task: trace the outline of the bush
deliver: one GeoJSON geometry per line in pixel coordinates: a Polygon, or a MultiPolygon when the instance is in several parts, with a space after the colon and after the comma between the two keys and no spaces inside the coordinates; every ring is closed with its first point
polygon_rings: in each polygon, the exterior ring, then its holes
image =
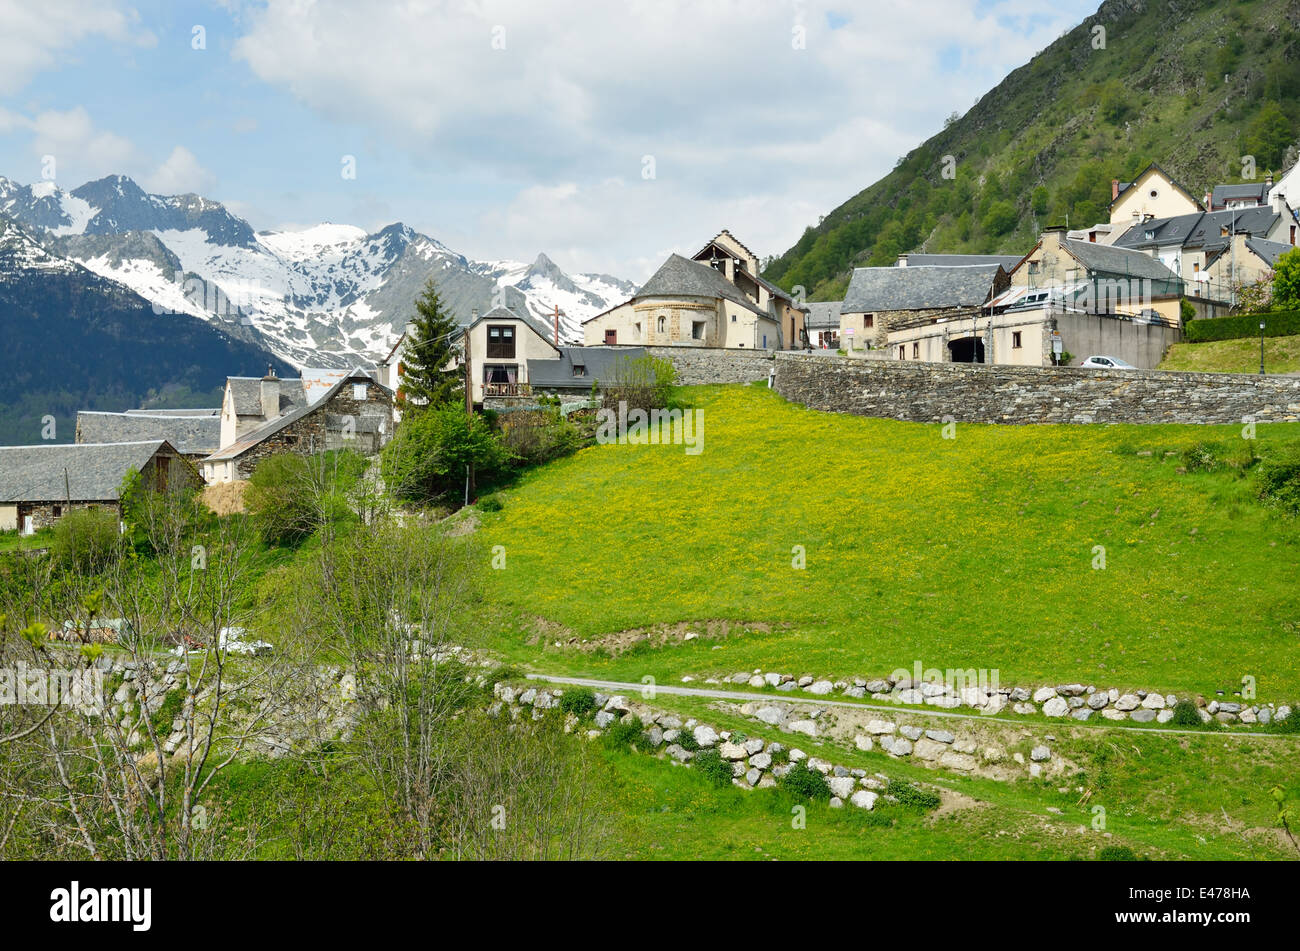
{"type": "Polygon", "coordinates": [[[1204,442],[1197,442],[1183,451],[1182,456],[1182,462],[1187,471],[1191,472],[1202,471],[1212,471],[1218,468],[1220,464],[1215,446],[1204,442]]]}
{"type": "Polygon", "coordinates": [[[1195,703],[1187,700],[1180,700],[1173,709],[1173,716],[1170,722],[1175,725],[1186,727],[1202,727],[1203,721],[1195,703]]]}
{"type": "Polygon", "coordinates": [[[1198,319],[1187,321],[1184,330],[1185,341],[1192,343],[1256,337],[1260,335],[1259,324],[1261,320],[1265,323],[1264,337],[1288,336],[1300,334],[1300,311],[1286,310],[1263,314],[1250,314],[1227,317],[1198,319]]]}
{"type": "Polygon", "coordinates": [[[920,811],[930,811],[940,806],[940,798],[937,794],[924,790],[904,781],[895,779],[890,781],[887,793],[897,799],[899,806],[920,811]]]}
{"type": "Polygon", "coordinates": [[[50,547],[52,558],[67,569],[91,573],[98,571],[110,562],[120,546],[119,520],[116,512],[108,508],[92,507],[83,509],[74,509],[64,514],[54,526],[50,547]]]}
{"type": "Polygon", "coordinates": [[[523,410],[500,415],[501,441],[510,454],[512,466],[517,469],[543,464],[573,453],[583,444],[581,432],[555,409],[523,410]]]}
{"type": "Polygon", "coordinates": [[[593,691],[587,688],[568,689],[561,697],[559,703],[560,710],[567,714],[572,714],[580,719],[585,719],[595,711],[596,703],[593,691]]]}
{"type": "Polygon", "coordinates": [[[816,801],[828,801],[831,797],[830,789],[821,773],[811,769],[802,761],[792,766],[779,781],[779,786],[798,798],[816,801]]]}
{"type": "Polygon", "coordinates": [[[492,429],[489,419],[480,413],[468,418],[462,406],[450,404],[410,412],[403,419],[394,437],[382,452],[382,477],[393,493],[403,499],[420,502],[459,498],[464,490],[468,468],[472,463],[477,481],[487,483],[505,473],[510,460],[510,453],[492,429]]]}
{"type": "Polygon", "coordinates": [[[682,729],[679,733],[676,743],[688,752],[695,752],[700,750],[700,744],[695,740],[693,731],[682,729]]]}
{"type": "Polygon", "coordinates": [[[1136,861],[1139,859],[1130,847],[1120,845],[1116,845],[1104,847],[1098,854],[1098,860],[1105,861],[1136,861]]]}
{"type": "Polygon", "coordinates": [[[315,502],[311,469],[306,457],[294,454],[276,454],[265,459],[254,469],[244,496],[244,504],[261,536],[268,544],[297,543],[311,535],[321,524],[321,514],[315,502]]]}
{"type": "Polygon", "coordinates": [[[733,777],[733,772],[731,764],[722,758],[717,750],[710,749],[700,752],[695,758],[693,764],[715,787],[724,788],[731,785],[733,777]]]}
{"type": "Polygon", "coordinates": [[[647,355],[636,359],[622,358],[616,363],[610,379],[601,387],[603,407],[617,409],[620,402],[626,403],[628,409],[641,409],[645,410],[669,408],[672,387],[676,384],[677,374],[674,365],[667,359],[647,355]]]}
{"type": "Polygon", "coordinates": [[[605,740],[611,746],[617,749],[624,750],[631,746],[642,747],[644,739],[642,720],[634,715],[630,715],[608,726],[604,736],[605,740]]]}
{"type": "Polygon", "coordinates": [[[1300,446],[1292,446],[1278,455],[1266,457],[1258,466],[1259,496],[1266,504],[1274,506],[1292,515],[1300,515],[1300,446]]]}
{"type": "Polygon", "coordinates": [[[494,495],[490,495],[479,500],[477,504],[480,510],[486,512],[497,512],[502,510],[503,505],[499,498],[494,495]]]}

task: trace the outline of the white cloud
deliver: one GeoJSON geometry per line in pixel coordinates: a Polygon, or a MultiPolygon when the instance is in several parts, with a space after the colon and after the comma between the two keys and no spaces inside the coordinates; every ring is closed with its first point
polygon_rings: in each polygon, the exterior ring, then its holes
{"type": "Polygon", "coordinates": [[[487,209],[474,233],[484,247],[465,250],[522,257],[567,246],[579,259],[563,266],[628,271],[663,246],[704,240],[724,225],[766,253],[784,251],[808,223],[889,170],[895,159],[938,129],[946,114],[962,109],[1088,11],[1084,0],[1029,14],[1022,1],[931,0],[923,4],[873,4],[830,29],[825,2],[638,0],[617,3],[427,0],[359,5],[343,0],[269,0],[264,7],[242,9],[234,52],[262,80],[282,87],[323,117],[367,130],[419,163],[518,192],[509,206],[487,209]],[[648,187],[639,178],[643,155],[654,155],[658,179],[648,187]],[[640,249],[611,247],[611,232],[637,234],[640,249]],[[805,49],[793,49],[794,27],[806,28],[805,49]]]}
{"type": "Polygon", "coordinates": [[[164,162],[153,172],[142,179],[141,184],[150,192],[168,195],[193,192],[201,193],[215,182],[215,176],[201,166],[194,154],[184,147],[178,145],[164,162]]]}
{"type": "Polygon", "coordinates": [[[63,111],[49,110],[39,113],[26,124],[32,135],[31,148],[35,156],[53,156],[57,165],[59,181],[67,181],[69,177],[94,178],[120,171],[132,164],[135,157],[135,149],[128,140],[111,132],[96,128],[88,112],[82,106],[63,111]]]}
{"type": "Polygon", "coordinates": [[[125,12],[105,0],[62,0],[58,2],[33,3],[29,0],[0,0],[0,95],[15,93],[24,87],[34,75],[57,64],[60,57],[87,39],[94,38],[140,46],[152,46],[157,40],[151,32],[140,27],[134,14],[125,12]]]}

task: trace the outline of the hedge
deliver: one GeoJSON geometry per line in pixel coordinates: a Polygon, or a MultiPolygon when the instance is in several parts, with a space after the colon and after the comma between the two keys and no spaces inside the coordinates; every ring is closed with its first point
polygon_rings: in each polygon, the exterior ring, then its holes
{"type": "Polygon", "coordinates": [[[1300,311],[1283,311],[1269,313],[1217,318],[1205,318],[1188,321],[1184,328],[1184,337],[1187,342],[1203,342],[1260,336],[1259,323],[1262,319],[1265,323],[1264,337],[1300,335],[1300,311]]]}

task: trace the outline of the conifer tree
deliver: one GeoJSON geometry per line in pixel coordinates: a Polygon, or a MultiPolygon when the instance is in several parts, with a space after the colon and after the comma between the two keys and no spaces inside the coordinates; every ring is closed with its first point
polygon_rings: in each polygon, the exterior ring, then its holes
{"type": "Polygon", "coordinates": [[[403,357],[399,397],[410,406],[440,406],[460,398],[463,391],[462,372],[455,367],[454,359],[460,352],[459,323],[443,306],[431,277],[415,304],[416,314],[411,323],[403,357]]]}

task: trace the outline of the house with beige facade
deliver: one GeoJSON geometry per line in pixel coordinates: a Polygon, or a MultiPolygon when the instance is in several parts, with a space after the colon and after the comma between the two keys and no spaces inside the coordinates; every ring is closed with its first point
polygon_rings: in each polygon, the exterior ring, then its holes
{"type": "Polygon", "coordinates": [[[1128,227],[1152,219],[1168,218],[1206,211],[1205,207],[1188,189],[1163,170],[1158,164],[1152,162],[1131,182],[1112,181],[1112,198],[1109,208],[1111,225],[1128,227]]]}
{"type": "Polygon", "coordinates": [[[631,299],[583,322],[584,342],[587,346],[607,345],[664,346],[751,349],[802,349],[807,345],[806,308],[783,290],[758,275],[758,258],[725,230],[690,259],[673,253],[631,299]]]}

